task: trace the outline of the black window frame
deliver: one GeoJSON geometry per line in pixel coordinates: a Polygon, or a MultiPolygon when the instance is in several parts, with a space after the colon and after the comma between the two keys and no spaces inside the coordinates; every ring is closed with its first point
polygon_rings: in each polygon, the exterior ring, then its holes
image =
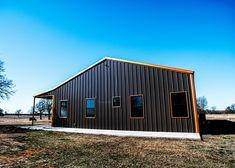
{"type": "Polygon", "coordinates": [[[188,92],[186,91],[180,91],[176,92],[170,92],[170,106],[171,114],[171,118],[189,118],[189,107],[188,102],[189,104],[188,100],[189,102],[188,97],[188,92]],[[183,115],[181,116],[177,115],[173,115],[177,112],[173,112],[176,110],[173,109],[172,96],[174,94],[182,94],[183,92],[185,96],[185,100],[186,110],[187,115],[183,115]]]}
{"type": "Polygon", "coordinates": [[[142,94],[138,94],[134,95],[130,95],[130,115],[130,119],[144,119],[144,110],[145,112],[144,107],[145,107],[144,104],[144,95],[142,94]],[[131,103],[132,99],[131,98],[134,97],[138,97],[136,96],[141,96],[142,98],[142,116],[140,117],[132,116],[132,101],[131,103]]]}

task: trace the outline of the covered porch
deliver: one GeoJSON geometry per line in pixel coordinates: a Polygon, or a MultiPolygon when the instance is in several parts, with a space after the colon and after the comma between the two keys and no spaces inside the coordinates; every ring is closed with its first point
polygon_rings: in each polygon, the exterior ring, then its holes
{"type": "Polygon", "coordinates": [[[32,114],[32,118],[29,119],[32,121],[32,125],[35,125],[36,119],[35,120],[35,115],[38,114],[40,115],[40,119],[42,119],[42,115],[46,115],[45,114],[45,111],[47,111],[48,119],[51,126],[53,126],[54,122],[54,95],[42,94],[38,95],[35,95],[33,98],[33,103],[32,114]],[[43,113],[44,111],[44,114],[43,113]]]}

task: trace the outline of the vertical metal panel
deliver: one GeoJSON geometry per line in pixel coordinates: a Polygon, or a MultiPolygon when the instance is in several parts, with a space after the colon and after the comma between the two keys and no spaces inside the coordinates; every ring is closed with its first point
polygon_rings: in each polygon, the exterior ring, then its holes
{"type": "Polygon", "coordinates": [[[102,112],[101,108],[102,104],[101,96],[101,92],[103,92],[101,88],[101,65],[99,65],[101,64],[97,65],[97,69],[96,73],[97,79],[97,90],[95,90],[97,93],[97,101],[96,99],[97,105],[97,128],[101,129],[102,127],[102,112]]]}
{"type": "Polygon", "coordinates": [[[154,73],[154,69],[153,68],[149,68],[150,72],[149,70],[150,74],[149,72],[150,78],[149,76],[150,82],[150,95],[151,99],[149,100],[151,109],[152,116],[151,120],[152,124],[152,128],[153,132],[155,130],[157,130],[157,121],[156,123],[157,119],[156,114],[157,113],[155,101],[155,93],[154,95],[155,87],[154,73]]]}
{"type": "Polygon", "coordinates": [[[106,73],[107,83],[107,92],[106,101],[105,105],[106,103],[108,117],[109,125],[108,127],[111,129],[115,129],[114,128],[112,125],[112,116],[113,118],[112,111],[111,101],[112,97],[111,90],[111,86],[110,81],[111,83],[110,77],[111,73],[109,72],[111,72],[110,61],[108,60],[106,64],[106,71],[107,75],[106,73]]]}
{"type": "Polygon", "coordinates": [[[155,91],[154,89],[154,94],[156,97],[156,98],[155,102],[152,102],[158,107],[156,108],[157,116],[156,120],[157,124],[157,131],[161,131],[163,130],[162,127],[162,121],[161,116],[162,118],[161,111],[161,105],[160,101],[161,97],[160,99],[159,85],[160,87],[159,82],[159,74],[158,69],[154,69],[154,85],[155,91]]]}
{"type": "Polygon", "coordinates": [[[145,67],[143,66],[142,65],[140,69],[141,73],[141,76],[140,74],[141,78],[141,84],[142,88],[141,86],[143,96],[144,98],[144,103],[143,101],[144,105],[144,120],[140,120],[140,122],[143,122],[143,130],[147,130],[148,126],[147,114],[148,116],[146,109],[146,94],[144,93],[146,93],[145,89],[146,91],[145,78],[145,67]]]}
{"type": "Polygon", "coordinates": [[[104,111],[105,120],[104,122],[105,128],[110,128],[110,123],[108,111],[107,106],[108,90],[108,86],[107,79],[108,81],[107,76],[107,61],[103,62],[105,63],[101,63],[103,64],[104,80],[104,103],[103,101],[104,111]]]}
{"type": "MultiPolygon", "coordinates": [[[[110,77],[110,84],[111,82],[110,87],[111,87],[110,89],[111,97],[113,96],[117,96],[117,67],[116,62],[111,61],[110,64],[110,72],[111,70],[110,77]]],[[[110,112],[112,117],[111,118],[111,122],[112,126],[111,129],[118,129],[117,121],[118,119],[117,113],[115,113],[115,110],[117,109],[111,109],[111,111],[110,112]]],[[[112,105],[112,102],[111,103],[112,105]]]]}
{"type": "Polygon", "coordinates": [[[122,107],[125,107],[125,111],[123,112],[125,112],[126,128],[128,130],[130,130],[130,112],[129,114],[130,110],[130,99],[129,101],[130,90],[129,79],[128,64],[126,63],[124,63],[124,68],[125,84],[124,86],[125,90],[125,95],[124,93],[125,101],[126,105],[122,107]]]}
{"type": "Polygon", "coordinates": [[[78,110],[79,122],[78,124],[80,128],[83,128],[83,122],[84,118],[83,105],[84,101],[83,96],[83,89],[81,88],[85,87],[83,85],[82,78],[83,76],[82,75],[78,77],[78,82],[80,86],[78,89],[78,96],[79,94],[78,101],[78,108],[77,106],[78,110]]]}
{"type": "MultiPolygon", "coordinates": [[[[132,79],[132,88],[133,88],[132,92],[134,95],[139,94],[137,91],[138,85],[137,81],[136,72],[137,68],[136,70],[136,66],[134,63],[131,67],[130,65],[131,68],[132,76],[133,81],[132,79]]],[[[135,129],[139,130],[138,126],[138,122],[139,120],[134,119],[130,121],[132,121],[132,126],[131,130],[135,130],[135,129]]]]}
{"type": "Polygon", "coordinates": [[[79,103],[78,98],[78,93],[77,88],[79,88],[80,87],[78,83],[77,82],[78,78],[77,77],[74,81],[73,90],[74,90],[72,99],[73,98],[74,99],[73,104],[74,102],[73,106],[75,115],[75,122],[74,120],[75,124],[74,127],[78,127],[78,111],[77,106],[78,108],[78,101],[79,103]]]}
{"type": "MultiPolygon", "coordinates": [[[[177,73],[178,88],[178,91],[182,91],[185,89],[183,89],[182,74],[181,73],[177,73]]],[[[180,130],[180,132],[183,132],[183,128],[182,125],[183,127],[182,120],[180,117],[178,120],[179,122],[178,127],[180,130]]]]}
{"type": "Polygon", "coordinates": [[[116,62],[117,66],[116,68],[118,69],[116,69],[117,79],[115,80],[119,81],[117,83],[117,92],[115,94],[119,96],[121,96],[121,103],[121,107],[115,112],[117,117],[116,120],[117,124],[115,125],[117,125],[116,129],[118,129],[122,130],[123,128],[123,105],[125,104],[122,100],[123,99],[122,92],[122,85],[121,70],[121,64],[120,62],[116,62]]]}
{"type": "Polygon", "coordinates": [[[185,132],[195,132],[195,128],[193,116],[193,111],[191,89],[189,75],[183,73],[167,70],[150,67],[143,65],[139,65],[117,61],[105,60],[99,64],[56,89],[50,93],[55,96],[55,126],[72,127],[105,129],[128,130],[162,131],[185,132]],[[170,107],[170,92],[177,92],[180,91],[187,91],[188,96],[189,114],[189,118],[172,118],[170,107]],[[143,94],[144,98],[144,119],[130,119],[130,95],[134,95],[136,94],[143,94]],[[85,119],[85,98],[91,98],[96,97],[96,119],[85,119]],[[59,118],[60,102],[63,99],[69,99],[69,115],[67,119],[63,119],[59,118]],[[116,109],[112,109],[112,96],[121,96],[121,108],[116,109]]]}
{"type": "Polygon", "coordinates": [[[105,121],[107,120],[104,114],[105,114],[104,111],[105,107],[104,109],[104,96],[105,92],[104,83],[104,70],[103,63],[101,63],[100,66],[100,87],[99,89],[101,93],[100,94],[100,100],[101,112],[100,110],[101,118],[101,128],[103,129],[107,128],[105,126],[105,121]]]}
{"type": "Polygon", "coordinates": [[[159,88],[158,86],[159,90],[160,96],[159,98],[161,106],[161,115],[162,127],[162,131],[167,131],[166,113],[165,106],[165,99],[164,90],[163,73],[162,71],[164,70],[160,69],[159,70],[159,88]]]}
{"type": "MultiPolygon", "coordinates": [[[[129,91],[129,95],[134,95],[135,93],[134,94],[134,89],[133,74],[133,65],[131,64],[127,64],[128,68],[128,71],[127,71],[129,75],[128,82],[129,80],[129,89],[128,87],[129,91]]],[[[131,120],[129,120],[130,124],[130,130],[134,130],[134,121],[135,121],[134,119],[130,119],[130,113],[131,109],[130,111],[128,110],[129,119],[131,120]]],[[[129,96],[128,97],[129,103],[128,107],[129,106],[130,109],[130,104],[131,104],[129,96]]]]}
{"type": "Polygon", "coordinates": [[[147,130],[152,131],[153,127],[152,124],[153,126],[152,118],[153,120],[152,115],[151,103],[152,99],[151,96],[151,92],[150,87],[152,84],[150,80],[149,70],[150,68],[148,67],[143,68],[145,69],[145,91],[144,95],[145,105],[145,116],[147,120],[147,130]]]}
{"type": "MultiPolygon", "coordinates": [[[[141,74],[141,66],[139,65],[137,65],[137,70],[136,68],[137,76],[137,92],[138,94],[142,94],[143,90],[142,92],[142,88],[141,81],[142,81],[141,74]]],[[[138,120],[138,129],[142,131],[143,131],[143,121],[142,120],[138,120]]]]}
{"type": "Polygon", "coordinates": [[[126,79],[125,68],[125,64],[123,63],[121,63],[121,70],[120,68],[121,74],[122,88],[122,92],[120,92],[122,97],[121,99],[122,105],[122,118],[121,118],[123,122],[122,129],[125,130],[127,129],[127,122],[128,118],[127,118],[128,116],[126,114],[127,109],[127,105],[128,101],[127,103],[126,90],[126,79]]]}
{"type": "Polygon", "coordinates": [[[165,130],[169,131],[171,130],[171,126],[170,107],[169,98],[168,83],[168,76],[167,72],[169,71],[163,71],[163,75],[164,91],[164,101],[165,109],[166,123],[167,129],[165,130]]]}
{"type": "MultiPolygon", "coordinates": [[[[169,86],[168,90],[169,88],[169,92],[173,92],[175,87],[174,88],[173,76],[173,72],[169,71],[168,74],[169,81],[168,82],[169,86]]],[[[177,130],[176,119],[171,117],[172,129],[173,132],[177,132],[177,130]]],[[[172,116],[171,110],[170,112],[170,116],[172,116]]],[[[168,98],[170,99],[169,95],[168,98]]]]}
{"type": "Polygon", "coordinates": [[[188,92],[189,110],[189,117],[190,117],[188,121],[187,119],[187,126],[188,132],[193,132],[194,124],[193,108],[192,95],[190,84],[190,76],[187,74],[183,74],[183,78],[184,86],[187,88],[188,92]]]}
{"type": "Polygon", "coordinates": [[[85,96],[86,98],[85,93],[85,88],[87,87],[85,81],[85,72],[83,75],[81,75],[82,90],[81,88],[82,95],[82,109],[81,107],[82,111],[81,110],[82,117],[82,128],[86,128],[86,124],[85,113],[85,96]]]}

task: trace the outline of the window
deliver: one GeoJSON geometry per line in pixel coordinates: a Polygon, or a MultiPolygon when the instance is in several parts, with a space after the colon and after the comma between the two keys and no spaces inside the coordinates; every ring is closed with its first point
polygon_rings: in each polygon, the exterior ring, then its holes
{"type": "Polygon", "coordinates": [[[176,118],[178,117],[185,118],[183,117],[188,117],[188,111],[187,92],[174,92],[170,94],[171,102],[171,107],[172,115],[173,119],[175,116],[176,118]]]}
{"type": "Polygon", "coordinates": [[[95,98],[87,98],[86,101],[86,109],[85,114],[86,116],[84,117],[89,118],[95,118],[95,98]]]}
{"type": "Polygon", "coordinates": [[[121,97],[119,96],[113,96],[112,99],[112,107],[115,108],[121,107],[121,97]]]}
{"type": "Polygon", "coordinates": [[[67,118],[68,114],[68,101],[66,100],[61,100],[60,103],[60,117],[63,118],[67,118]]]}
{"type": "Polygon", "coordinates": [[[141,95],[132,95],[134,96],[130,96],[131,110],[131,118],[142,118],[144,117],[143,113],[144,111],[143,100],[143,96],[141,95]]]}

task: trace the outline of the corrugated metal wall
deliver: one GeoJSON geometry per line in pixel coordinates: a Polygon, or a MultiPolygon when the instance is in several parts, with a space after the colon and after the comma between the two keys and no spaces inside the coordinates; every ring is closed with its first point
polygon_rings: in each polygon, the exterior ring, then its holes
{"type": "Polygon", "coordinates": [[[193,116],[193,110],[190,80],[189,74],[183,73],[140,65],[116,61],[106,60],[63,85],[50,93],[55,96],[55,117],[55,126],[66,127],[92,128],[99,129],[130,130],[158,131],[181,132],[195,132],[195,128],[193,116]],[[189,118],[172,118],[170,108],[170,92],[176,92],[179,91],[187,91],[188,96],[189,114],[189,118]],[[144,119],[130,119],[130,95],[134,95],[137,94],[143,94],[144,98],[144,119]],[[96,119],[85,119],[85,98],[96,98],[96,119]],[[67,120],[59,118],[60,100],[65,100],[67,99],[69,103],[69,111],[67,120]],[[112,109],[112,96],[121,96],[121,108],[116,109],[112,109]]]}

